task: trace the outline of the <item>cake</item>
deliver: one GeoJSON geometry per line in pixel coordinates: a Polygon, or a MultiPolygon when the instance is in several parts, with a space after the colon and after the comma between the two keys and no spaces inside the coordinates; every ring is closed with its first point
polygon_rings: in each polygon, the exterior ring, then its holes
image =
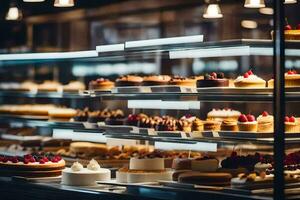
{"type": "Polygon", "coordinates": [[[238,129],[237,120],[233,119],[224,119],[222,122],[221,126],[221,130],[224,131],[238,131],[238,129]]]}
{"type": "Polygon", "coordinates": [[[70,144],[70,151],[72,154],[79,155],[82,157],[85,157],[101,156],[105,157],[106,153],[107,155],[108,150],[107,146],[104,144],[99,144],[87,142],[74,142],[70,144]]]}
{"type": "Polygon", "coordinates": [[[220,131],[221,129],[221,123],[220,121],[212,120],[207,120],[205,121],[204,122],[204,130],[207,131],[220,131]]]}
{"type": "Polygon", "coordinates": [[[60,176],[62,171],[65,167],[65,161],[59,156],[53,154],[47,153],[34,153],[21,156],[8,156],[0,155],[0,174],[3,176],[12,176],[33,177],[31,178],[40,177],[53,177],[60,176]]]}
{"type": "Polygon", "coordinates": [[[192,131],[203,131],[204,129],[204,125],[203,121],[197,118],[193,121],[192,126],[192,131]]]}
{"type": "Polygon", "coordinates": [[[238,121],[238,127],[239,131],[246,131],[253,132],[257,132],[258,123],[257,122],[254,116],[249,114],[247,115],[242,114],[242,115],[239,116],[238,121]]]}
{"type": "Polygon", "coordinates": [[[107,79],[102,78],[98,78],[98,79],[90,81],[89,84],[89,90],[97,90],[102,91],[100,90],[105,91],[110,90],[115,87],[115,83],[107,79]]]}
{"type": "Polygon", "coordinates": [[[191,87],[195,88],[196,86],[196,80],[194,79],[187,78],[185,77],[175,76],[170,80],[169,85],[173,85],[180,86],[191,87]]]}
{"type": "Polygon", "coordinates": [[[67,92],[76,92],[80,91],[85,90],[85,86],[82,82],[78,81],[72,81],[66,85],[63,85],[61,88],[62,91],[67,92]]]}
{"type": "Polygon", "coordinates": [[[130,160],[129,168],[122,168],[117,171],[116,176],[117,182],[126,183],[132,183],[153,182],[157,182],[158,180],[162,180],[171,181],[172,179],[172,171],[165,168],[165,163],[164,158],[152,157],[151,155],[150,157],[146,157],[132,158],[130,160]]]}
{"type": "Polygon", "coordinates": [[[70,167],[72,168],[67,168],[62,171],[62,184],[74,186],[91,186],[96,185],[96,181],[106,181],[110,180],[111,174],[110,170],[109,169],[101,168],[97,161],[93,159],[92,159],[87,166],[87,168],[85,168],[78,162],[72,163],[74,164],[70,167]]]}
{"type": "Polygon", "coordinates": [[[234,110],[226,108],[224,109],[214,109],[209,112],[208,111],[207,118],[207,119],[212,120],[223,121],[224,119],[228,119],[237,120],[238,118],[241,114],[239,111],[234,110]]]}
{"type": "Polygon", "coordinates": [[[288,133],[296,133],[300,132],[299,127],[299,123],[294,116],[288,117],[287,115],[285,118],[285,132],[288,133]]]}
{"type": "Polygon", "coordinates": [[[270,133],[274,132],[274,118],[273,116],[268,114],[269,113],[265,111],[257,118],[258,126],[257,131],[263,133],[265,132],[270,133]]]}
{"type": "Polygon", "coordinates": [[[117,79],[116,80],[116,85],[117,87],[132,86],[141,86],[143,81],[143,78],[139,76],[129,75],[125,75],[127,76],[123,76],[117,79]]]}
{"type": "Polygon", "coordinates": [[[157,75],[155,76],[147,76],[143,78],[143,81],[142,85],[145,86],[151,86],[164,85],[168,85],[170,80],[171,80],[171,77],[166,75],[157,75]]]}
{"type": "MultiPolygon", "coordinates": [[[[295,70],[290,70],[286,72],[284,78],[285,76],[285,87],[299,87],[300,85],[300,74],[295,70]]],[[[269,88],[273,88],[274,86],[274,79],[272,79],[268,81],[268,86],[269,88]]]]}
{"type": "Polygon", "coordinates": [[[266,87],[266,81],[259,77],[253,74],[254,73],[250,70],[243,75],[244,76],[239,76],[238,78],[234,80],[234,83],[235,87],[255,88],[262,88],[266,87]]]}
{"type": "Polygon", "coordinates": [[[232,177],[231,174],[227,173],[223,173],[213,172],[215,173],[209,172],[211,173],[203,172],[197,172],[193,171],[191,172],[187,172],[180,174],[178,178],[178,182],[182,183],[195,184],[199,185],[216,186],[226,186],[230,185],[230,181],[232,177]]]}
{"type": "Polygon", "coordinates": [[[205,87],[228,87],[229,85],[229,80],[224,77],[224,73],[220,73],[212,72],[211,74],[207,74],[205,75],[203,80],[197,80],[197,86],[198,88],[205,87]]]}
{"type": "Polygon", "coordinates": [[[195,171],[208,172],[213,172],[217,171],[217,170],[219,166],[219,161],[215,158],[207,156],[204,156],[204,157],[193,159],[191,162],[191,170],[195,171]]]}
{"type": "Polygon", "coordinates": [[[191,170],[192,166],[191,168],[192,164],[192,159],[188,158],[175,158],[174,160],[173,158],[172,169],[177,170],[191,170]]]}
{"type": "Polygon", "coordinates": [[[79,122],[86,122],[88,119],[88,114],[89,110],[90,109],[86,108],[83,110],[76,110],[76,114],[73,118],[74,121],[79,122]]]}
{"type": "Polygon", "coordinates": [[[101,112],[101,116],[105,118],[105,123],[108,125],[124,125],[124,121],[125,121],[124,117],[124,112],[121,110],[119,109],[117,110],[112,111],[108,114],[110,115],[109,118],[107,114],[107,117],[104,112],[101,112]]]}
{"type": "Polygon", "coordinates": [[[54,109],[50,109],[48,112],[48,116],[49,114],[50,119],[55,120],[62,120],[67,121],[74,117],[75,116],[76,116],[77,111],[75,109],[67,108],[56,108],[54,109]]]}
{"type": "Polygon", "coordinates": [[[48,81],[44,81],[42,84],[38,85],[38,91],[45,92],[57,92],[59,88],[60,86],[61,88],[61,84],[59,82],[55,81],[54,81],[46,80],[48,81]]]}
{"type": "Polygon", "coordinates": [[[292,29],[292,27],[291,26],[287,24],[285,27],[284,34],[286,40],[300,40],[300,24],[297,24],[299,25],[295,28],[297,29],[292,29]]]}

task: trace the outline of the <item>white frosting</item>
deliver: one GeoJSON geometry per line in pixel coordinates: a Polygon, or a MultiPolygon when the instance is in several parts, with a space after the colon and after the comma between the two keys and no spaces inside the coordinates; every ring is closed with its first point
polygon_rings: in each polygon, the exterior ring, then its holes
{"type": "Polygon", "coordinates": [[[93,159],[92,159],[87,166],[87,170],[88,169],[92,171],[99,171],[101,168],[97,161],[93,159]]]}
{"type": "Polygon", "coordinates": [[[187,118],[188,117],[184,116],[180,118],[183,120],[185,120],[192,123],[194,120],[195,122],[196,117],[195,116],[187,118]]]}
{"type": "Polygon", "coordinates": [[[223,118],[229,117],[238,116],[242,114],[238,111],[229,109],[214,109],[208,113],[207,116],[210,117],[225,117],[223,118]]]}
{"type": "Polygon", "coordinates": [[[237,79],[236,78],[234,82],[240,82],[245,80],[250,81],[265,81],[263,79],[253,74],[254,75],[250,75],[246,78],[243,76],[238,76],[237,79]]]}
{"type": "Polygon", "coordinates": [[[71,170],[74,172],[77,172],[83,170],[83,168],[82,164],[78,163],[80,162],[76,162],[72,164],[74,165],[71,166],[71,170]]]}
{"type": "Polygon", "coordinates": [[[271,167],[273,166],[269,163],[262,163],[260,162],[258,163],[254,166],[255,170],[255,171],[259,172],[263,172],[270,167],[271,167]]]}

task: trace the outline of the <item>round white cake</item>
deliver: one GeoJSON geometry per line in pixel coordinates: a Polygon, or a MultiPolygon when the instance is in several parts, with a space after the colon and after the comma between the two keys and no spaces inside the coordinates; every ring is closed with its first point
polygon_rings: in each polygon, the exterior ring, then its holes
{"type": "Polygon", "coordinates": [[[110,180],[111,176],[111,173],[109,169],[101,168],[99,164],[94,160],[92,159],[88,165],[87,168],[83,168],[83,167],[80,163],[76,162],[73,164],[71,168],[67,168],[62,171],[62,184],[76,186],[88,186],[95,185],[97,180],[98,181],[106,181],[110,180]]]}

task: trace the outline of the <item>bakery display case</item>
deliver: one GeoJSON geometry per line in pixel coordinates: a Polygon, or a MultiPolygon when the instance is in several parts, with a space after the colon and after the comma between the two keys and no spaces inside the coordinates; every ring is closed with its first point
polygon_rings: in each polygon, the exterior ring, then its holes
{"type": "Polygon", "coordinates": [[[0,73],[4,75],[0,83],[0,126],[1,134],[0,147],[0,191],[5,191],[11,187],[23,193],[29,198],[41,193],[59,199],[67,198],[112,199],[183,199],[187,198],[232,199],[299,199],[300,139],[299,103],[300,99],[299,81],[300,77],[295,67],[285,67],[288,62],[297,61],[300,55],[300,43],[297,37],[298,31],[285,27],[283,5],[282,1],[274,1],[274,31],[270,32],[271,39],[237,39],[214,41],[205,41],[206,35],[183,36],[144,40],[126,41],[119,43],[95,46],[92,50],[49,53],[32,53],[0,54],[0,73]],[[99,77],[98,72],[110,74],[104,70],[112,69],[118,72],[121,76],[112,75],[99,77]],[[165,75],[162,69],[171,62],[175,67],[165,75]]]}

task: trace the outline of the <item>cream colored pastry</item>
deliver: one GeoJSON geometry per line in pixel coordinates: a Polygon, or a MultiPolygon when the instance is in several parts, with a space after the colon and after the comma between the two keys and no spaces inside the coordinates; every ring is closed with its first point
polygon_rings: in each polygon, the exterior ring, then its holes
{"type": "Polygon", "coordinates": [[[61,86],[60,88],[59,86],[59,90],[70,92],[73,92],[85,90],[85,86],[82,82],[78,81],[71,81],[69,84],[61,86]]]}
{"type": "Polygon", "coordinates": [[[236,80],[235,78],[234,83],[235,87],[243,87],[250,88],[248,87],[255,88],[262,88],[266,87],[266,81],[259,77],[253,74],[251,70],[244,74],[244,76],[239,76],[236,80]]]}
{"type": "Polygon", "coordinates": [[[42,84],[38,85],[38,89],[39,91],[52,92],[58,91],[58,90],[61,85],[61,84],[55,81],[46,80],[48,81],[44,81],[42,84]]]}
{"type": "Polygon", "coordinates": [[[238,118],[241,114],[240,112],[235,110],[229,109],[214,109],[209,112],[208,111],[207,118],[207,119],[212,120],[223,121],[225,119],[233,119],[237,120],[238,118]]]}
{"type": "Polygon", "coordinates": [[[270,116],[267,112],[265,112],[257,118],[258,126],[257,131],[263,133],[267,133],[265,132],[272,133],[274,130],[274,118],[271,114],[270,116]]]}
{"type": "Polygon", "coordinates": [[[52,118],[65,118],[69,119],[75,116],[77,112],[75,109],[67,108],[56,108],[54,109],[50,109],[48,112],[49,117],[52,118]]]}

